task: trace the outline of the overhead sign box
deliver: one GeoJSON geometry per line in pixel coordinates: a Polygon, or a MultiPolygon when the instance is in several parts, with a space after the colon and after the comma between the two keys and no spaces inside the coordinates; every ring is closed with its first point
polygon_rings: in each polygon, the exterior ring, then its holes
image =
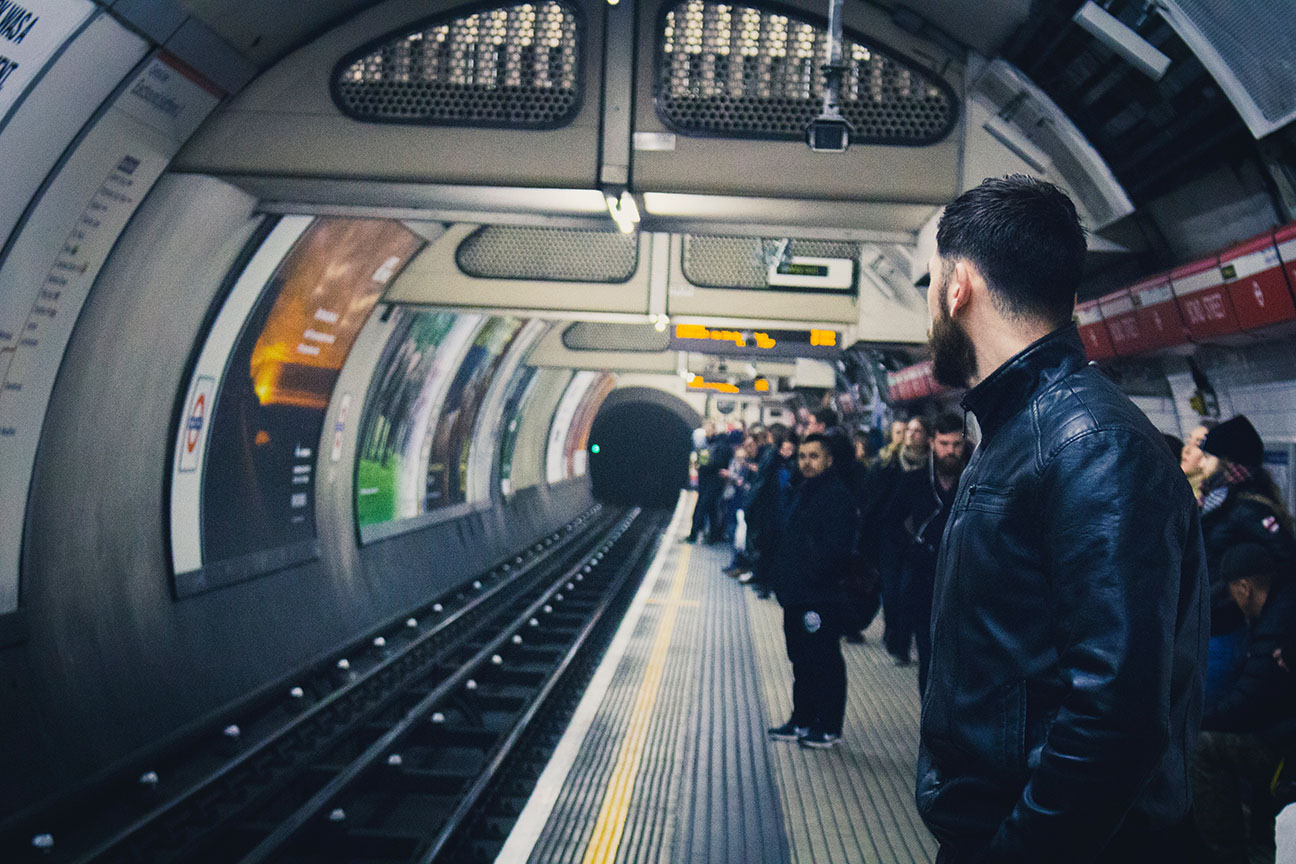
{"type": "Polygon", "coordinates": [[[1086,354],[1090,360],[1108,359],[1116,355],[1111,336],[1103,319],[1098,299],[1077,304],[1075,312],[1079,331],[1085,346],[1086,354]]]}
{"type": "Polygon", "coordinates": [[[1102,317],[1108,328],[1116,354],[1123,356],[1133,355],[1145,349],[1145,341],[1140,328],[1135,308],[1128,289],[1123,289],[1098,299],[1102,317]]]}
{"type": "Polygon", "coordinates": [[[1170,346],[1185,344],[1188,340],[1181,316],[1167,275],[1163,274],[1139,282],[1129,288],[1130,299],[1133,305],[1143,350],[1153,350],[1170,346]]]}
{"type": "Polygon", "coordinates": [[[770,287],[809,290],[828,290],[835,291],[850,290],[855,287],[855,260],[843,259],[795,256],[771,263],[768,269],[768,282],[770,287]]]}
{"type": "MultiPolygon", "coordinates": [[[[1220,269],[1240,324],[1246,330],[1266,329],[1296,320],[1296,309],[1274,232],[1267,232],[1224,251],[1220,257],[1220,269]]],[[[1296,226],[1289,226],[1279,231],[1284,235],[1289,254],[1296,258],[1296,226]]]]}
{"type": "Polygon", "coordinates": [[[1219,268],[1219,259],[1214,256],[1176,269],[1170,275],[1172,287],[1190,337],[1195,341],[1207,341],[1215,337],[1238,333],[1241,329],[1219,268]]]}
{"type": "Polygon", "coordinates": [[[676,350],[727,356],[766,357],[811,357],[834,360],[841,351],[841,338],[838,331],[825,329],[797,330],[775,330],[710,327],[705,324],[675,324],[670,343],[670,350],[676,350]]]}

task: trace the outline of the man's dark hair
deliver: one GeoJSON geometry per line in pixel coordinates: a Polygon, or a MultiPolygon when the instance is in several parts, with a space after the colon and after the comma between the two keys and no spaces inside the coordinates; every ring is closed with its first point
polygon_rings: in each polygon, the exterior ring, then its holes
{"type": "Polygon", "coordinates": [[[1053,184],[1025,175],[1018,174],[989,179],[961,195],[945,209],[937,228],[937,247],[944,267],[952,270],[955,259],[964,258],[973,263],[985,278],[999,312],[1011,318],[1026,318],[1059,325],[1071,320],[1076,294],[1083,271],[1086,248],[1085,233],[1071,199],[1053,184]]]}
{"type": "Polygon", "coordinates": [[[811,443],[819,443],[823,448],[825,452],[831,455],[833,451],[832,443],[828,435],[821,433],[814,433],[804,437],[801,443],[803,445],[811,443]]]}
{"type": "Polygon", "coordinates": [[[839,419],[837,413],[830,408],[821,408],[812,412],[813,417],[826,428],[833,428],[839,424],[839,419]]]}
{"type": "Polygon", "coordinates": [[[964,429],[964,420],[957,412],[943,412],[935,417],[931,424],[932,428],[934,434],[947,434],[955,432],[962,432],[964,429]]]}
{"type": "Polygon", "coordinates": [[[767,432],[769,436],[770,442],[776,448],[780,447],[789,437],[789,430],[786,425],[779,423],[772,423],[767,428],[767,432]]]}

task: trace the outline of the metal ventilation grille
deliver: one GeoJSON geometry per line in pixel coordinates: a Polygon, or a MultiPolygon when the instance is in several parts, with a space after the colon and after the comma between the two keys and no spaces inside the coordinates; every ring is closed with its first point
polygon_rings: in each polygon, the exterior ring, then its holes
{"type": "MultiPolygon", "coordinates": [[[[822,111],[823,65],[828,56],[828,29],[796,17],[755,8],[692,0],[669,6],[662,25],[657,68],[657,111],[665,125],[683,134],[785,139],[803,139],[806,127],[822,111]]],[[[841,113],[853,124],[855,142],[898,145],[932,144],[944,138],[954,126],[956,97],[949,85],[857,37],[847,37],[842,56],[847,67],[840,100],[841,113]]]]}
{"type": "Polygon", "coordinates": [[[473,277],[608,283],[624,282],[632,277],[638,267],[638,236],[633,234],[523,226],[484,226],[465,238],[456,251],[456,261],[461,271],[473,277]]]}
{"type": "Polygon", "coordinates": [[[670,343],[669,332],[659,332],[651,324],[622,324],[583,322],[576,322],[567,327],[562,334],[562,342],[566,348],[576,351],[602,351],[657,352],[668,350],[670,343]]]}
{"type": "Polygon", "coordinates": [[[1292,45],[1296,43],[1296,19],[1290,3],[1276,3],[1271,0],[1235,0],[1225,3],[1214,0],[1167,0],[1164,14],[1229,96],[1255,137],[1259,138],[1296,119],[1296,65],[1290,61],[1292,45]]]}
{"type": "MultiPolygon", "coordinates": [[[[715,288],[766,289],[770,287],[768,277],[770,264],[778,257],[782,239],[699,235],[684,235],[682,267],[685,279],[697,286],[715,288]]],[[[861,255],[861,244],[854,242],[792,239],[787,245],[786,256],[859,259],[861,255]]]]}
{"type": "Polygon", "coordinates": [[[564,3],[549,2],[508,6],[449,19],[443,17],[419,24],[417,29],[387,36],[339,63],[332,78],[334,101],[344,113],[357,119],[373,122],[468,125],[515,128],[552,128],[568,122],[580,108],[581,23],[577,9],[564,3]]]}

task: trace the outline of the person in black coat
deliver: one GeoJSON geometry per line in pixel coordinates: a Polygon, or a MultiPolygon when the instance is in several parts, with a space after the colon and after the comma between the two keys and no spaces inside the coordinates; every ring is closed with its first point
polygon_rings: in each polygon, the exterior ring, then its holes
{"type": "Polygon", "coordinates": [[[1206,699],[1208,704],[1228,686],[1243,637],[1244,620],[1221,573],[1221,563],[1228,550],[1242,543],[1256,543],[1264,547],[1285,568],[1296,558],[1290,518],[1270,477],[1261,465],[1264,449],[1259,435],[1243,414],[1210,429],[1201,445],[1202,495],[1202,532],[1211,587],[1211,641],[1206,676],[1206,699]]]}
{"type": "Polygon", "coordinates": [[[894,558],[899,561],[903,576],[899,597],[893,602],[891,612],[897,617],[904,615],[909,619],[902,627],[915,633],[918,650],[918,670],[919,692],[925,690],[930,657],[930,620],[938,550],[967,458],[962,417],[951,411],[934,418],[928,469],[903,474],[898,481],[892,502],[884,516],[888,541],[895,546],[894,558]]]}
{"type": "Polygon", "coordinates": [[[721,472],[726,472],[733,458],[733,450],[726,432],[716,432],[714,425],[708,421],[706,427],[708,434],[706,449],[699,454],[698,477],[698,495],[693,514],[691,530],[685,542],[697,542],[705,527],[707,541],[714,543],[722,542],[724,530],[722,508],[725,479],[721,472]]]}
{"type": "Polygon", "coordinates": [[[1227,581],[1222,578],[1220,566],[1225,552],[1240,543],[1253,542],[1265,547],[1280,562],[1291,561],[1296,553],[1291,530],[1291,519],[1271,478],[1262,466],[1263,445],[1260,437],[1245,415],[1238,415],[1210,430],[1201,446],[1204,479],[1202,487],[1202,529],[1212,589],[1212,633],[1225,632],[1242,623],[1242,616],[1230,595],[1227,581]]]}
{"type": "Polygon", "coordinates": [[[1136,864],[1185,860],[1178,850],[1192,801],[1187,767],[1198,739],[1209,620],[1208,588],[1198,509],[1183,473],[1146,415],[1087,358],[1072,315],[1087,249],[1075,206],[1057,186],[1019,175],[984,182],[947,206],[940,217],[928,288],[933,375],[948,386],[973,385],[960,402],[979,432],[978,445],[959,483],[938,555],[933,605],[931,666],[922,705],[915,797],[918,813],[939,841],[941,864],[1136,864]]]}
{"type": "Polygon", "coordinates": [[[1227,550],[1220,563],[1220,577],[1227,585],[1233,602],[1247,621],[1243,657],[1230,686],[1206,704],[1201,733],[1192,768],[1196,820],[1201,837],[1214,862],[1273,860],[1275,802],[1268,788],[1296,734],[1296,692],[1288,672],[1279,665],[1278,652],[1296,629],[1296,590],[1266,546],[1244,542],[1227,550]],[[1242,784],[1249,786],[1249,825],[1243,820],[1242,784]]]}
{"type": "Polygon", "coordinates": [[[850,561],[856,523],[854,505],[848,489],[832,467],[831,444],[824,435],[812,434],[800,445],[798,463],[804,480],[798,488],[778,541],[772,575],[775,593],[784,611],[784,630],[788,656],[793,666],[793,713],[787,722],[768,731],[773,739],[796,740],[804,747],[829,748],[840,742],[846,699],[846,673],[840,645],[842,592],[841,579],[850,561]]]}
{"type": "Polygon", "coordinates": [[[866,557],[871,557],[880,577],[884,623],[883,644],[899,666],[911,663],[911,648],[914,638],[913,622],[903,599],[903,570],[896,545],[888,540],[887,527],[897,489],[902,478],[911,473],[926,473],[929,465],[931,426],[926,417],[915,417],[908,421],[903,445],[888,459],[880,461],[872,470],[863,509],[864,515],[861,521],[861,547],[866,557]]]}
{"type": "Polygon", "coordinates": [[[762,597],[768,596],[775,553],[782,522],[780,512],[787,513],[795,471],[795,443],[791,438],[789,429],[781,424],[773,424],[768,428],[769,448],[761,454],[745,506],[748,554],[754,559],[751,578],[740,577],[741,581],[750,582],[762,597]]]}

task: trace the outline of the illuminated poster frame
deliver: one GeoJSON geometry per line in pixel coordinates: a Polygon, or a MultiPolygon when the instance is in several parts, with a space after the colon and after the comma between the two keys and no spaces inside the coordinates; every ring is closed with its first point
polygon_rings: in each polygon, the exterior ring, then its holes
{"type": "Polygon", "coordinates": [[[396,220],[287,217],[277,224],[242,271],[216,317],[193,372],[176,441],[172,489],[172,551],[176,594],[183,597],[253,578],[319,557],[314,515],[318,441],[337,380],[356,339],[387,286],[425,242],[396,220]]]}
{"type": "Polygon", "coordinates": [[[468,477],[472,439],[477,429],[477,421],[494,379],[525,322],[509,316],[493,316],[484,321],[453,377],[437,422],[427,468],[425,512],[452,509],[458,513],[479,503],[471,499],[468,477]]]}

